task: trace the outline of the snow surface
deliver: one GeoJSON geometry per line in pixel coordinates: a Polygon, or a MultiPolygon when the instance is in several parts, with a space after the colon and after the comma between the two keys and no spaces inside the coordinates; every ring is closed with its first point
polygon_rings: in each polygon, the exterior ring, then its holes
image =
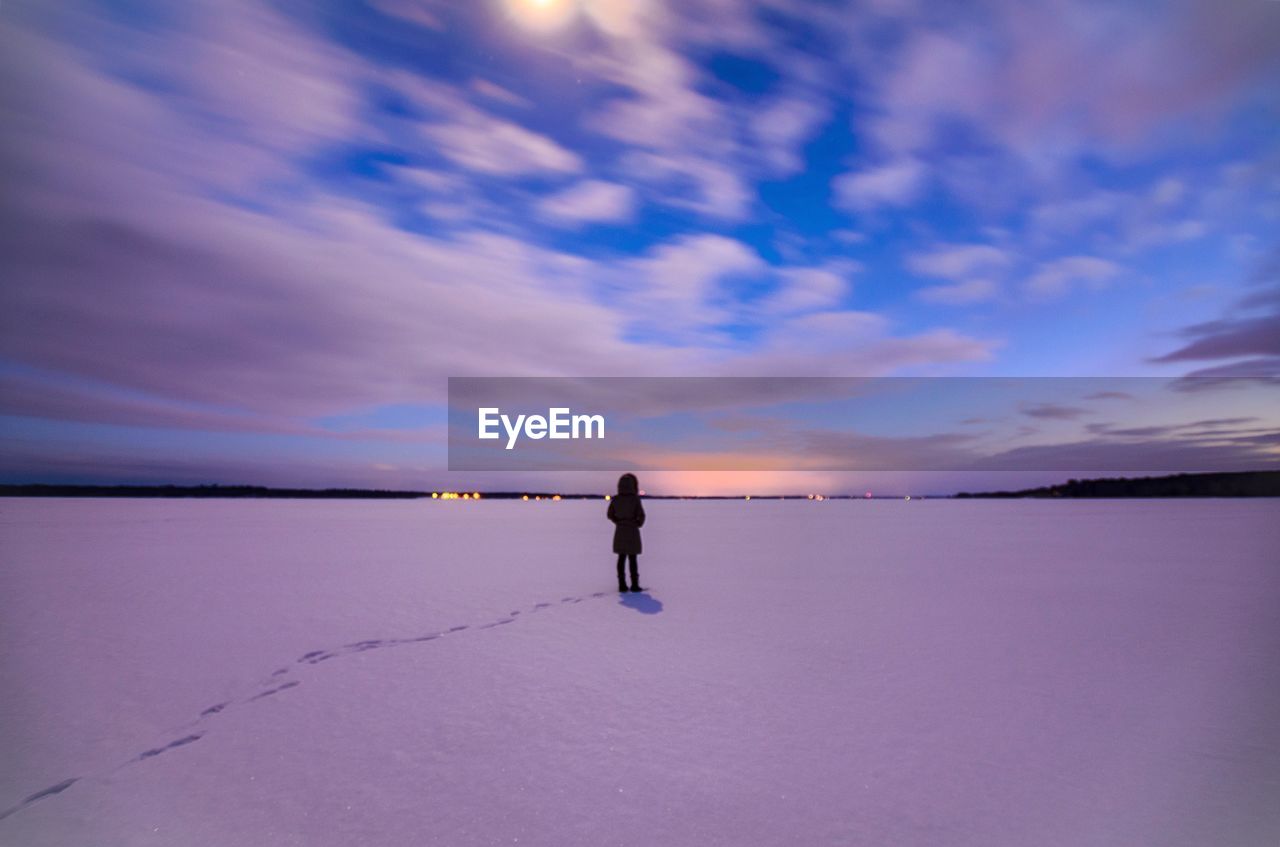
{"type": "Polygon", "coordinates": [[[649,502],[640,577],[650,592],[619,600],[602,502],[3,500],[0,513],[0,845],[831,845],[1280,845],[1280,501],[649,502]]]}

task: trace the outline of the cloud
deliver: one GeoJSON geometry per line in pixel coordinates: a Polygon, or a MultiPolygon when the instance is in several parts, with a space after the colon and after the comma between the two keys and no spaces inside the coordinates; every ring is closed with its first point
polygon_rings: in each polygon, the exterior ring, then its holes
{"type": "Polygon", "coordinates": [[[1277,261],[1280,251],[1272,250],[1259,256],[1250,276],[1254,284],[1262,286],[1238,299],[1221,318],[1184,327],[1176,333],[1187,340],[1183,345],[1168,353],[1151,359],[1155,363],[1199,362],[1224,362],[1217,365],[1191,372],[1182,388],[1205,387],[1219,381],[1229,381],[1233,378],[1280,378],[1280,266],[1277,261]]]}
{"type": "MultiPolygon", "coordinates": [[[[1257,135],[1249,115],[1271,103],[1280,57],[1271,46],[1280,38],[1280,7],[1271,2],[1233,3],[1219,18],[1208,4],[1187,2],[1158,7],[1129,4],[1107,7],[1067,2],[1030,3],[998,0],[953,16],[933,16],[919,3],[878,3],[831,23],[845,44],[844,61],[860,81],[853,122],[863,169],[874,171],[879,163],[913,160],[927,163],[930,179],[971,211],[1004,221],[1038,201],[1069,207],[1047,210],[1029,234],[1036,245],[1056,242],[1067,226],[1097,242],[1062,247],[1070,252],[1135,252],[1203,237],[1215,224],[1207,195],[1198,213],[1181,207],[1193,205],[1193,190],[1175,173],[1149,198],[1114,196],[1059,196],[1063,187],[1108,181],[1098,170],[1124,169],[1153,156],[1203,153],[1257,135]],[[1069,219],[1088,217],[1090,230],[1069,219]]],[[[853,211],[912,203],[921,190],[903,172],[899,192],[866,190],[841,199],[853,211]]],[[[1226,195],[1230,189],[1215,183],[1205,194],[1226,195]]]]}
{"type": "Polygon", "coordinates": [[[909,32],[900,53],[889,60],[892,64],[871,76],[877,87],[878,111],[866,120],[869,133],[882,151],[899,156],[913,156],[932,147],[938,125],[944,118],[977,117],[991,110],[993,59],[965,33],[947,33],[915,26],[909,32]]]}
{"type": "MultiPolygon", "coordinates": [[[[178,32],[133,30],[127,39],[135,46],[126,59],[168,80],[177,95],[176,107],[222,123],[233,134],[277,150],[294,149],[303,144],[348,137],[357,130],[360,98],[354,88],[367,75],[364,65],[354,54],[318,38],[268,4],[237,0],[222,3],[193,3],[178,32]]],[[[90,26],[104,26],[100,19],[90,26]]]]}
{"type": "Polygon", "coordinates": [[[994,281],[987,279],[970,279],[949,284],[932,286],[917,290],[914,296],[925,302],[949,305],[965,305],[993,300],[999,293],[999,287],[994,281]]]}
{"type": "Polygon", "coordinates": [[[1175,390],[1187,392],[1239,387],[1243,383],[1258,383],[1280,386],[1280,356],[1254,358],[1226,364],[1194,370],[1184,375],[1172,385],[1175,390]]]}
{"type": "Polygon", "coordinates": [[[23,123],[6,126],[5,164],[26,178],[9,180],[11,189],[46,195],[45,203],[126,203],[154,184],[240,197],[264,184],[297,181],[301,156],[358,133],[361,99],[356,88],[370,77],[363,61],[339,47],[324,43],[271,7],[237,0],[216,6],[192,4],[167,27],[124,27],[105,12],[60,6],[57,26],[40,13],[6,15],[0,26],[2,73],[10,83],[1,90],[6,115],[23,123]],[[111,153],[110,171],[86,165],[85,148],[111,153]],[[48,31],[59,28],[80,34],[77,40],[53,38],[48,31]],[[141,80],[166,80],[162,96],[141,80]],[[76,106],[60,110],[49,107],[57,99],[76,106]],[[118,183],[133,183],[134,191],[117,191],[118,183]]]}
{"type": "Polygon", "coordinates": [[[1084,415],[1089,414],[1089,410],[1052,403],[1042,403],[1025,406],[1019,410],[1022,414],[1033,418],[1045,420],[1072,420],[1084,415]]]}
{"type": "MultiPolygon", "coordinates": [[[[195,204],[180,211],[187,224],[219,235],[211,238],[172,231],[161,218],[149,223],[32,220],[6,229],[5,245],[12,274],[3,294],[3,354],[13,360],[182,400],[264,413],[315,415],[361,406],[438,398],[445,375],[479,372],[520,373],[575,372],[586,362],[607,370],[614,354],[627,349],[619,317],[586,295],[581,261],[501,236],[473,233],[450,239],[429,239],[392,229],[361,209],[313,208],[313,228],[302,230],[275,223],[263,232],[264,221],[251,214],[195,204]],[[501,345],[475,346],[497,321],[512,327],[501,345]],[[104,279],[112,285],[112,307],[94,305],[104,279]],[[61,266],[55,281],[39,272],[54,255],[61,266]],[[564,325],[578,327],[570,336],[561,331],[564,325]]],[[[662,363],[657,351],[641,359],[662,363]]]]}
{"type": "Polygon", "coordinates": [[[939,246],[928,252],[914,254],[908,257],[906,264],[909,270],[917,274],[959,280],[974,275],[1004,268],[1012,262],[1011,257],[1006,251],[987,244],[954,244],[939,246]]]}
{"type": "Polygon", "coordinates": [[[1148,438],[1172,434],[1194,441],[1220,441],[1226,439],[1241,441],[1261,435],[1272,435],[1274,431],[1266,428],[1248,427],[1243,425],[1261,422],[1258,417],[1234,417],[1230,418],[1206,419],[1188,423],[1134,427],[1118,427],[1109,423],[1088,424],[1085,429],[1092,434],[1126,438],[1148,438]]]}
{"type": "Polygon", "coordinates": [[[1126,6],[1107,9],[1062,3],[1034,4],[1000,1],[948,25],[924,22],[911,10],[893,16],[908,27],[900,48],[887,52],[866,36],[854,39],[855,60],[875,82],[877,111],[866,119],[883,152],[902,155],[919,153],[934,146],[942,128],[957,123],[1027,162],[1050,162],[1091,149],[1105,153],[1149,142],[1162,128],[1197,115],[1211,115],[1261,89],[1278,62],[1272,46],[1280,32],[1280,12],[1267,3],[1242,3],[1220,10],[1195,2],[1171,8],[1126,6]],[[884,64],[891,69],[887,74],[869,73],[884,64]]]}
{"type": "Polygon", "coordinates": [[[1097,257],[1081,255],[1060,258],[1042,264],[1025,283],[1025,291],[1036,299],[1048,299],[1062,296],[1069,292],[1073,286],[1082,285],[1095,289],[1103,287],[1120,273],[1120,267],[1111,261],[1097,257]]]}
{"type": "Polygon", "coordinates": [[[1272,447],[1278,433],[1272,432],[1261,436],[1226,438],[1214,442],[1192,437],[1172,437],[1164,434],[1151,437],[1101,437],[1066,443],[1017,447],[979,459],[967,467],[974,469],[1003,470],[1054,469],[1073,472],[1100,471],[1210,472],[1241,471],[1277,468],[1277,461],[1272,447]]]}
{"type": "Polygon", "coordinates": [[[836,241],[845,245],[852,245],[865,243],[867,240],[867,235],[862,232],[845,228],[831,230],[828,235],[836,241]]]}
{"type": "Polygon", "coordinates": [[[627,174],[656,193],[653,199],[670,206],[688,209],[713,218],[728,220],[739,220],[746,216],[753,198],[752,194],[736,171],[713,160],[694,155],[668,155],[636,151],[623,157],[622,166],[627,174]]]}
{"type": "Polygon", "coordinates": [[[499,118],[473,105],[461,88],[436,80],[401,71],[386,75],[386,81],[408,99],[423,117],[420,133],[429,143],[429,149],[469,170],[496,176],[517,176],[542,173],[577,173],[585,167],[581,157],[550,138],[505,119],[499,118]]]}
{"type": "Polygon", "coordinates": [[[1160,179],[1151,189],[1150,198],[1155,205],[1162,207],[1174,206],[1185,196],[1187,188],[1184,182],[1174,177],[1167,176],[1160,179]]]}
{"type": "Polygon", "coordinates": [[[513,107],[523,109],[531,108],[533,104],[528,100],[484,78],[474,77],[468,83],[469,89],[483,97],[513,107]]]}
{"type": "Polygon", "coordinates": [[[1257,356],[1280,356],[1280,312],[1264,316],[1219,320],[1193,325],[1182,330],[1182,334],[1192,339],[1185,345],[1152,361],[1161,363],[1182,361],[1211,360],[1257,356]]]}
{"type": "Polygon", "coordinates": [[[438,31],[443,31],[446,27],[436,8],[437,4],[429,0],[371,0],[373,7],[383,14],[417,25],[438,31]]]}
{"type": "Polygon", "coordinates": [[[1154,247],[1197,239],[1207,233],[1208,225],[1196,215],[1206,212],[1202,196],[1195,196],[1184,181],[1171,177],[1164,177],[1148,186],[1127,191],[1093,189],[1064,199],[1046,200],[1030,208],[1028,218],[1028,236],[1037,243],[1053,243],[1066,240],[1088,239],[1098,247],[1131,253],[1154,247]]]}
{"type": "Polygon", "coordinates": [[[1095,190],[1070,198],[1043,202],[1030,209],[1029,223],[1033,233],[1042,238],[1077,234],[1089,228],[1119,219],[1128,204],[1127,195],[1112,190],[1095,190]]]}
{"type": "Polygon", "coordinates": [[[442,226],[460,229],[481,224],[496,228],[503,225],[511,217],[509,205],[499,203],[484,193],[468,174],[445,167],[432,167],[387,164],[382,169],[395,183],[389,194],[398,200],[414,202],[417,210],[442,226]]]}
{"type": "MultiPolygon", "coordinates": [[[[372,207],[315,191],[278,208],[268,192],[253,204],[223,201],[226,193],[204,190],[203,179],[219,178],[244,162],[223,134],[185,118],[166,91],[114,78],[65,47],[26,33],[7,35],[5,61],[25,84],[0,90],[6,120],[0,130],[8,184],[0,199],[6,283],[0,290],[0,354],[13,363],[96,381],[113,390],[143,392],[170,403],[201,403],[220,413],[294,417],[338,412],[364,406],[438,398],[450,372],[575,372],[585,361],[605,370],[628,367],[613,354],[638,347],[622,339],[623,320],[588,294],[584,260],[507,237],[463,232],[452,238],[427,237],[394,228],[372,207]],[[475,345],[497,321],[515,328],[503,345],[475,345]]],[[[253,163],[258,174],[287,174],[322,141],[323,120],[310,132],[272,132],[253,163]]],[[[631,359],[665,366],[661,349],[631,359]]],[[[448,177],[431,173],[433,187],[449,190],[448,177]]]]}
{"type": "Polygon", "coordinates": [[[488,116],[473,110],[453,114],[447,123],[427,125],[422,133],[437,145],[438,152],[465,168],[493,175],[520,175],[543,172],[572,173],[582,170],[583,164],[579,156],[546,137],[509,122],[488,116]]]}
{"type": "Polygon", "coordinates": [[[906,267],[915,274],[954,280],[951,284],[930,286],[917,290],[914,294],[916,299],[926,302],[949,305],[964,305],[992,300],[999,294],[1000,286],[987,275],[1003,271],[1013,260],[1008,251],[986,244],[944,244],[925,252],[909,255],[906,260],[906,267]]]}
{"type": "MultiPolygon", "coordinates": [[[[718,335],[701,331],[736,314],[726,281],[768,270],[762,258],[742,243],[717,235],[681,235],[635,259],[593,261],[491,233],[461,231],[445,238],[392,227],[377,208],[317,192],[280,210],[230,203],[188,188],[204,171],[158,171],[141,164],[167,160],[156,151],[183,150],[197,163],[221,156],[222,140],[170,115],[164,94],[108,79],[49,49],[30,66],[45,73],[31,87],[48,95],[5,106],[14,119],[1,129],[5,150],[26,164],[0,200],[0,243],[6,256],[6,284],[0,292],[0,352],[11,361],[181,403],[203,404],[222,413],[296,418],[439,397],[447,374],[552,374],[723,371],[751,354],[749,348],[726,351],[718,335]],[[102,120],[91,133],[58,125],[53,117],[97,104],[112,106],[119,120],[102,120]],[[628,340],[637,321],[662,327],[675,316],[679,347],[628,340]],[[479,343],[498,324],[511,327],[502,344],[479,343]],[[600,278],[618,283],[601,299],[594,292],[600,278]]],[[[878,319],[846,316],[779,333],[768,359],[820,352],[827,365],[885,372],[897,366],[986,355],[987,343],[944,331],[899,340],[882,328],[873,339],[853,331],[878,319]]],[[[453,179],[433,169],[412,169],[396,175],[448,193],[453,179]]],[[[274,169],[287,167],[283,152],[262,161],[274,169]]]]}
{"type": "Polygon", "coordinates": [[[435,195],[457,195],[465,193],[469,187],[467,179],[463,176],[452,171],[415,166],[391,165],[387,167],[387,172],[395,177],[401,184],[408,185],[435,195]]]}
{"type": "Polygon", "coordinates": [[[799,149],[829,117],[829,109],[823,101],[807,94],[794,94],[774,99],[752,111],[748,122],[752,133],[764,152],[764,156],[771,169],[778,175],[789,175],[802,171],[805,165],[799,149]]]}
{"type": "Polygon", "coordinates": [[[685,151],[698,149],[700,140],[712,139],[712,149],[728,150],[730,118],[721,104],[692,88],[692,78],[695,73],[685,60],[672,54],[664,54],[660,64],[655,61],[651,78],[641,76],[644,70],[630,69],[620,78],[638,85],[642,95],[611,100],[588,122],[594,130],[617,141],[661,151],[685,151]]]}
{"type": "MultiPolygon", "coordinates": [[[[94,423],[293,435],[311,418],[395,404],[439,402],[447,375],[551,375],[653,373],[884,373],[990,359],[994,343],[942,327],[899,335],[881,314],[842,309],[852,267],[824,264],[774,270],[751,246],[713,232],[673,234],[636,256],[570,252],[536,243],[515,221],[468,222],[466,206],[490,182],[473,176],[573,175],[587,170],[583,155],[475,105],[476,95],[498,108],[512,106],[483,86],[441,83],[367,62],[267,5],[197,7],[177,35],[112,18],[76,19],[77,47],[41,33],[41,26],[5,19],[0,64],[13,85],[0,87],[0,135],[6,190],[0,194],[0,251],[5,257],[5,284],[0,287],[0,357],[36,374],[6,394],[6,412],[94,423]],[[352,191],[351,178],[327,179],[315,163],[376,149],[373,177],[352,191]],[[373,184],[409,199],[410,211],[462,209],[446,231],[364,193],[373,184]],[[782,318],[737,337],[722,325],[759,320],[752,295],[766,282],[779,282],[773,304],[782,318]],[[400,93],[407,113],[365,121],[386,86],[400,93]],[[253,79],[232,79],[236,67],[253,69],[253,79]]],[[[665,201],[724,219],[746,214],[754,197],[739,168],[755,154],[704,137],[722,126],[688,126],[680,146],[626,150],[654,172],[641,191],[671,189],[665,201]]],[[[612,215],[618,208],[571,192],[549,202],[548,214],[612,215]]]]}
{"type": "Polygon", "coordinates": [[[598,180],[588,180],[578,183],[559,193],[545,198],[539,205],[540,213],[554,220],[572,223],[595,222],[618,222],[630,219],[634,211],[634,191],[626,185],[598,180]]]}
{"type": "Polygon", "coordinates": [[[842,262],[816,267],[790,267],[777,270],[781,283],[778,289],[761,303],[762,310],[768,315],[785,314],[826,309],[838,306],[848,295],[851,287],[848,277],[861,267],[856,263],[842,262]]]}
{"type": "Polygon", "coordinates": [[[625,11],[621,8],[627,4],[601,3],[589,5],[588,12],[605,37],[600,48],[585,58],[584,66],[626,93],[608,98],[587,120],[588,126],[600,134],[631,147],[662,153],[663,160],[678,161],[692,156],[717,157],[722,163],[736,153],[733,115],[725,105],[697,89],[703,74],[696,64],[678,53],[674,46],[680,36],[682,22],[675,8],[656,3],[640,3],[625,11]]]}
{"type": "Polygon", "coordinates": [[[712,328],[730,319],[732,312],[723,287],[729,280],[763,272],[767,265],[756,252],[739,241],[718,235],[701,234],[684,236],[656,246],[641,257],[624,262],[616,295],[634,324],[673,341],[688,343],[693,332],[712,328]]]}
{"type": "Polygon", "coordinates": [[[881,206],[905,206],[914,201],[923,188],[926,174],[923,164],[914,158],[903,158],[879,166],[840,175],[832,182],[836,205],[855,211],[869,211],[881,206]]]}
{"type": "Polygon", "coordinates": [[[726,373],[750,375],[815,376],[876,376],[912,368],[932,369],[960,363],[989,361],[998,345],[994,342],[962,334],[950,329],[935,329],[908,336],[892,336],[889,319],[875,313],[851,310],[811,313],[776,322],[769,327],[756,352],[745,353],[725,363],[726,373]]]}
{"type": "Polygon", "coordinates": [[[72,380],[41,378],[29,375],[7,374],[0,377],[0,414],[51,420],[110,424],[124,426],[162,427],[217,432],[241,432],[287,434],[307,433],[307,427],[274,417],[203,408],[165,398],[135,393],[123,393],[99,386],[72,380]]]}
{"type": "Polygon", "coordinates": [[[596,2],[582,4],[586,19],[594,25],[599,38],[587,54],[576,59],[578,67],[605,83],[603,101],[592,106],[584,125],[623,147],[622,162],[629,177],[643,183],[651,200],[719,220],[743,220],[756,200],[752,180],[790,176],[805,170],[803,147],[831,115],[831,106],[822,89],[829,62],[789,46],[778,19],[793,18],[807,24],[809,10],[779,6],[767,9],[730,0],[707,0],[676,4],[646,1],[634,3],[596,2]],[[766,65],[781,77],[777,85],[750,102],[716,96],[726,85],[696,59],[719,51],[766,65]],[[774,18],[772,27],[763,23],[766,16],[774,18]]]}

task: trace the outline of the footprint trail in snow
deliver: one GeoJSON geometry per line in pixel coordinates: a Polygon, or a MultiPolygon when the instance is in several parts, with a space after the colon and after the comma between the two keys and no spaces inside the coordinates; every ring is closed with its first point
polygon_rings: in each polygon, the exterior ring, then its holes
{"type": "Polygon", "coordinates": [[[186,730],[185,734],[165,744],[142,751],[127,761],[101,772],[69,778],[34,793],[0,813],[0,822],[33,804],[62,793],[79,782],[96,779],[125,767],[162,755],[173,749],[190,745],[202,739],[209,731],[201,726],[226,711],[266,699],[302,685],[298,679],[280,681],[300,665],[315,665],[346,656],[373,650],[430,642],[472,629],[481,630],[493,629],[515,622],[522,613],[532,614],[558,605],[570,605],[609,596],[611,592],[596,592],[585,596],[566,596],[555,602],[539,602],[524,610],[516,609],[496,620],[476,625],[463,624],[413,637],[364,640],[350,643],[337,648],[312,650],[297,658],[292,666],[276,669],[259,686],[259,690],[245,696],[216,703],[202,710],[194,720],[175,729],[175,734],[186,730]]]}

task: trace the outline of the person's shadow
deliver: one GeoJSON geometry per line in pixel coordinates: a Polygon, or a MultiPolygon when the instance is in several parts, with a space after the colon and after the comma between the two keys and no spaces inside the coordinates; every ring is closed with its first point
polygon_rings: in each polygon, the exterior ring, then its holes
{"type": "Polygon", "coordinates": [[[645,592],[623,594],[619,600],[619,604],[644,614],[652,615],[659,613],[663,610],[663,603],[645,592]]]}

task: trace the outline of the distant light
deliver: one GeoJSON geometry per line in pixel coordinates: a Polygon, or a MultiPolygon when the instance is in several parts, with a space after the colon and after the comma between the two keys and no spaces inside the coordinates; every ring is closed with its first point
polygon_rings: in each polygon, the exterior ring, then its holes
{"type": "Polygon", "coordinates": [[[481,499],[481,494],[478,492],[476,492],[472,494],[472,499],[476,499],[477,500],[481,499]]]}
{"type": "Polygon", "coordinates": [[[611,500],[611,496],[607,494],[605,495],[604,496],[604,500],[609,501],[611,500]]]}
{"type": "Polygon", "coordinates": [[[866,499],[871,499],[872,497],[872,492],[868,491],[864,495],[866,499]]]}
{"type": "Polygon", "coordinates": [[[519,25],[535,32],[550,32],[562,27],[572,19],[576,4],[567,0],[504,0],[508,13],[519,25]]]}
{"type": "Polygon", "coordinates": [[[750,495],[746,495],[745,498],[746,501],[750,501],[751,500],[751,496],[750,495]]]}
{"type": "Polygon", "coordinates": [[[526,502],[530,499],[528,495],[527,494],[522,496],[522,501],[526,501],[526,502]]]}
{"type": "Polygon", "coordinates": [[[437,492],[431,492],[431,495],[432,499],[438,499],[439,495],[437,492]]]}
{"type": "Polygon", "coordinates": [[[643,496],[646,494],[645,490],[642,489],[638,491],[639,495],[643,496]]]}
{"type": "Polygon", "coordinates": [[[905,497],[905,501],[909,501],[912,499],[910,495],[908,495],[905,497]]]}
{"type": "Polygon", "coordinates": [[[556,494],[551,499],[554,501],[559,501],[562,499],[560,495],[556,494]]]}

